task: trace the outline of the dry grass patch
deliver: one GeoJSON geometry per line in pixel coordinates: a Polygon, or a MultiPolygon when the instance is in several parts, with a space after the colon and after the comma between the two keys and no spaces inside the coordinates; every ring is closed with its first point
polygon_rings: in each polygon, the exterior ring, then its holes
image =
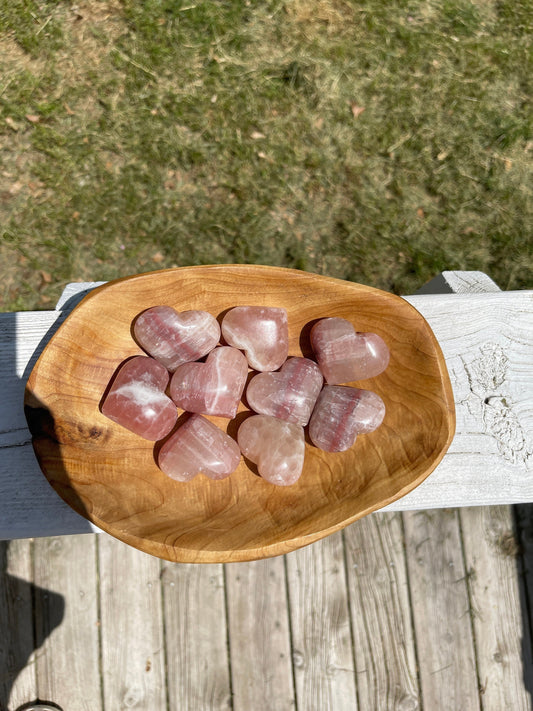
{"type": "Polygon", "coordinates": [[[290,19],[299,24],[306,35],[310,35],[323,31],[324,27],[331,33],[338,33],[346,30],[357,16],[357,10],[355,5],[341,0],[300,0],[294,0],[284,6],[285,11],[290,19]]]}

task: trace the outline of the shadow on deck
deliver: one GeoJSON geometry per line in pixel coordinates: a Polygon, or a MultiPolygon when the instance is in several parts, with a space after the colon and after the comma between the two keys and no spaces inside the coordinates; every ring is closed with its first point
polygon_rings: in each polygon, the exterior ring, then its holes
{"type": "MultiPolygon", "coordinates": [[[[40,648],[44,641],[63,620],[65,609],[65,600],[63,596],[35,585],[25,580],[10,574],[8,568],[10,542],[0,541],[0,628],[1,632],[0,653],[0,711],[7,711],[12,687],[19,674],[27,667],[30,674],[35,673],[31,666],[34,652],[40,648]]],[[[31,575],[31,560],[25,562],[31,575]]],[[[23,562],[18,559],[17,564],[23,562]]]]}

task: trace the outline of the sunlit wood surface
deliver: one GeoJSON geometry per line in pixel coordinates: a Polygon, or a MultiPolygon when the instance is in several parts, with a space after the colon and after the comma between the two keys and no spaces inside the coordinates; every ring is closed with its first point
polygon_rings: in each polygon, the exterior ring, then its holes
{"type": "MultiPolygon", "coordinates": [[[[173,561],[193,563],[246,561],[283,554],[337,531],[343,526],[403,496],[423,481],[441,461],[455,432],[455,409],[452,388],[442,351],[428,322],[405,299],[370,287],[295,270],[255,265],[214,265],[173,269],[138,275],[106,284],[91,292],[55,333],[34,367],[26,385],[25,408],[40,466],[53,487],[72,507],[105,531],[145,552],[173,561]],[[170,305],[178,311],[201,309],[219,318],[234,306],[251,305],[284,308],[288,315],[290,356],[312,355],[309,338],[311,324],[327,316],[347,318],[361,331],[377,332],[388,344],[391,355],[387,370],[378,376],[357,383],[384,398],[387,412],[383,423],[375,432],[357,438],[355,445],[345,452],[329,453],[307,443],[302,477],[290,487],[275,487],[252,473],[244,457],[231,477],[214,483],[202,475],[185,484],[175,482],[158,469],[152,444],[106,418],[98,409],[113,374],[125,359],[143,352],[132,336],[132,324],[139,313],[156,304],[170,305]]],[[[235,437],[240,415],[236,419],[210,418],[235,437]]],[[[250,411],[244,403],[240,403],[241,417],[250,411]]]]}
{"type": "Polygon", "coordinates": [[[0,543],[0,711],[11,711],[38,698],[60,706],[65,711],[112,711],[131,709],[151,711],[214,710],[377,711],[495,711],[532,709],[533,677],[530,610],[533,604],[533,503],[531,472],[531,346],[533,330],[530,292],[503,293],[481,273],[446,272],[420,296],[408,297],[430,322],[446,356],[456,399],[458,433],[443,461],[423,484],[385,510],[368,516],[323,539],[285,555],[252,562],[200,564],[172,563],[139,551],[105,534],[80,534],[89,524],[60,501],[36,466],[19,405],[34,355],[62,318],[61,313],[7,314],[0,321],[0,368],[4,399],[0,414],[0,534],[16,540],[0,543]],[[78,534],[30,539],[45,533],[78,534]]]}
{"type": "Polygon", "coordinates": [[[0,543],[0,709],[11,711],[37,698],[58,704],[65,711],[115,711],[119,709],[166,711],[221,709],[239,711],[304,709],[308,711],[371,710],[531,710],[533,681],[529,611],[533,564],[532,506],[523,505],[517,509],[506,506],[373,514],[324,539],[287,555],[254,562],[203,565],[170,563],[136,550],[103,533],[0,543]]]}

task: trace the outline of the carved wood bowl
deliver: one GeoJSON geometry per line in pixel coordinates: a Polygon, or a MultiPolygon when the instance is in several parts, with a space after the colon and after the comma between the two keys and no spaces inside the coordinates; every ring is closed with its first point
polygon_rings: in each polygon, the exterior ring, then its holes
{"type": "MultiPolygon", "coordinates": [[[[95,289],[75,308],[48,343],[32,372],[26,387],[25,408],[35,451],[43,472],[55,491],[74,509],[113,536],[151,555],[178,562],[220,562],[252,560],[283,554],[313,542],[398,499],[420,484],[441,460],[453,436],[455,424],[453,393],[442,354],[434,335],[424,318],[404,299],[366,286],[295,270],[253,265],[214,265],[164,270],[117,280],[95,289]],[[290,355],[312,356],[309,344],[309,327],[319,318],[334,316],[350,319],[357,330],[379,333],[391,349],[391,361],[385,373],[356,385],[378,392],[388,408],[383,424],[373,433],[359,436],[351,449],[342,453],[325,453],[307,442],[303,475],[295,485],[279,488],[262,480],[244,459],[228,480],[212,481],[200,474],[189,483],[174,482],[157,468],[153,445],[102,416],[98,406],[116,368],[126,357],[143,353],[132,338],[131,323],[143,309],[160,304],[169,304],[178,310],[201,309],[218,316],[236,305],[282,306],[289,314],[290,355]]],[[[233,436],[247,408],[242,402],[235,421],[209,417],[233,436]]]]}

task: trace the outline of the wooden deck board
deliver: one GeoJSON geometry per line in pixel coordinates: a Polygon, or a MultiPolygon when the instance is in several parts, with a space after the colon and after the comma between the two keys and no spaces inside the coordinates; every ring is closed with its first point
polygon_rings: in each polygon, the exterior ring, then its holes
{"type": "Polygon", "coordinates": [[[436,510],[404,513],[408,570],[417,655],[419,661],[422,704],[424,709],[467,709],[473,711],[480,709],[480,704],[469,600],[457,510],[436,510]]]}
{"type": "Polygon", "coordinates": [[[261,562],[220,565],[178,565],[153,559],[104,534],[16,541],[3,545],[0,572],[0,711],[15,711],[21,705],[38,698],[59,704],[65,711],[122,711],[130,708],[156,711],[261,709],[400,711],[464,709],[471,711],[530,710],[533,675],[529,611],[533,571],[533,506],[523,507],[515,530],[514,509],[506,507],[377,514],[358,522],[341,532],[286,556],[261,562]]]}
{"type": "Polygon", "coordinates": [[[477,665],[481,691],[483,711],[497,711],[511,708],[515,711],[532,711],[531,698],[524,688],[524,674],[531,675],[532,664],[531,653],[531,642],[528,626],[522,625],[522,613],[520,606],[518,547],[511,508],[507,505],[487,508],[475,508],[460,510],[465,555],[472,606],[477,665]]]}
{"type": "Polygon", "coordinates": [[[101,662],[104,704],[104,709],[133,708],[139,711],[150,711],[166,708],[165,654],[163,632],[163,616],[161,600],[160,560],[140,552],[107,536],[97,537],[99,569],[101,662]]]}
{"type": "Polygon", "coordinates": [[[34,608],[36,635],[43,642],[36,656],[37,690],[39,698],[57,703],[66,711],[102,711],[100,672],[100,653],[98,627],[98,590],[96,568],[96,541],[94,536],[79,535],[70,537],[58,537],[39,539],[34,542],[34,582],[39,588],[39,594],[34,594],[34,608]]]}
{"type": "MultiPolygon", "coordinates": [[[[518,546],[517,556],[515,562],[519,581],[518,592],[520,599],[520,605],[521,613],[520,617],[522,631],[521,638],[521,660],[531,659],[533,651],[533,632],[532,628],[533,616],[533,504],[522,504],[511,507],[513,514],[513,528],[518,546]]],[[[523,688],[528,694],[529,702],[533,704],[533,668],[524,661],[521,666],[523,688]]],[[[518,606],[515,607],[518,613],[518,606]]]]}
{"type": "Polygon", "coordinates": [[[415,711],[420,708],[415,648],[413,635],[402,521],[402,514],[378,513],[362,520],[345,530],[348,584],[354,641],[357,689],[360,708],[375,711],[415,711]]]}
{"type": "Polygon", "coordinates": [[[350,624],[342,533],[338,532],[312,545],[286,555],[295,684],[298,709],[313,711],[354,711],[357,707],[352,639],[350,624]]]}
{"type": "Polygon", "coordinates": [[[228,711],[231,707],[231,687],[227,640],[224,575],[222,565],[178,564],[164,563],[162,569],[163,601],[169,709],[196,711],[228,711]]]}
{"type": "Polygon", "coordinates": [[[32,542],[28,540],[17,540],[8,544],[0,541],[0,711],[8,708],[15,708],[27,701],[36,697],[37,683],[35,669],[35,653],[33,615],[33,589],[32,542]]]}
{"type": "Polygon", "coordinates": [[[226,566],[226,589],[228,616],[233,698],[233,711],[247,711],[257,707],[258,699],[269,699],[270,707],[278,711],[292,711],[295,706],[285,568],[282,556],[249,563],[237,563],[226,566]]]}

